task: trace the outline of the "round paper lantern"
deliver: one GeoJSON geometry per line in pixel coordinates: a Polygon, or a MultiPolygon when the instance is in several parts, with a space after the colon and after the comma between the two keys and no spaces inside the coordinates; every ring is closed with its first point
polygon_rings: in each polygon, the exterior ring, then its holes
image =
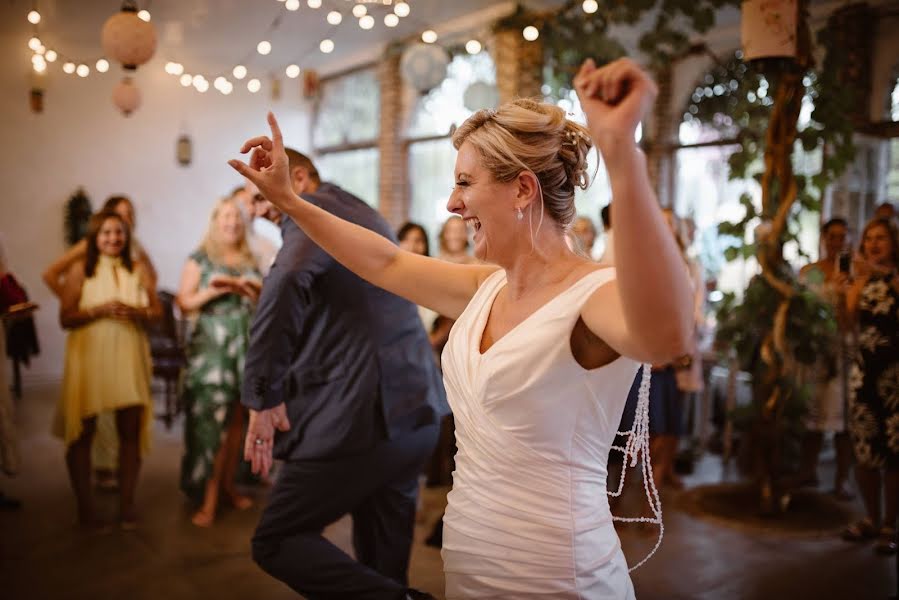
{"type": "Polygon", "coordinates": [[[465,91],[463,97],[464,107],[474,112],[483,109],[492,109],[497,107],[499,103],[499,93],[495,85],[492,85],[482,81],[478,81],[471,84],[465,91]]]}
{"type": "Polygon", "coordinates": [[[133,70],[150,60],[155,51],[157,42],[155,28],[151,22],[144,21],[138,17],[137,6],[135,2],[127,0],[123,3],[121,12],[110,17],[103,26],[101,36],[103,49],[107,56],[121,63],[126,70],[133,70]]]}
{"type": "Polygon", "coordinates": [[[442,82],[446,75],[448,65],[450,61],[448,54],[441,46],[419,43],[408,47],[403,53],[400,63],[400,71],[405,81],[420,93],[424,94],[442,82]]]}
{"type": "Polygon", "coordinates": [[[122,112],[126,117],[139,107],[141,100],[140,92],[130,77],[126,77],[114,88],[112,98],[114,103],[122,112]]]}

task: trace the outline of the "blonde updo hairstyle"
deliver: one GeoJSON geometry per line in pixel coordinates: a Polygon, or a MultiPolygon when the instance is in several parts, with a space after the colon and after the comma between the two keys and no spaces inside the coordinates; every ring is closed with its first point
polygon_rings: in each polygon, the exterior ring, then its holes
{"type": "Polygon", "coordinates": [[[557,106],[529,99],[518,99],[502,105],[497,110],[483,109],[473,114],[453,133],[452,142],[457,151],[466,141],[475,148],[482,160],[482,164],[497,181],[505,183],[513,180],[523,171],[531,171],[538,179],[545,211],[563,231],[568,232],[576,216],[574,200],[575,188],[587,189],[591,180],[587,172],[587,155],[593,145],[589,131],[584,127],[568,119],[565,112],[557,106]]]}

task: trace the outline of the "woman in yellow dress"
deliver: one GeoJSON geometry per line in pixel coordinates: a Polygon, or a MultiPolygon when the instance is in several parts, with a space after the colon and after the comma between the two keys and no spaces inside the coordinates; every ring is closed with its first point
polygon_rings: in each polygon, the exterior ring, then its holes
{"type": "Polygon", "coordinates": [[[107,412],[114,412],[119,441],[120,489],[120,517],[123,528],[133,528],[136,524],[134,496],[141,459],[149,449],[152,406],[150,391],[151,365],[148,340],[142,325],[161,316],[161,308],[156,295],[154,278],[143,261],[133,262],[129,227],[121,216],[111,211],[103,211],[91,218],[85,258],[74,263],[67,273],[61,295],[60,322],[63,327],[70,330],[67,343],[63,387],[53,431],[66,442],[66,461],[78,508],[79,523],[94,528],[98,523],[93,510],[90,485],[91,465],[91,446],[98,416],[107,412]]]}

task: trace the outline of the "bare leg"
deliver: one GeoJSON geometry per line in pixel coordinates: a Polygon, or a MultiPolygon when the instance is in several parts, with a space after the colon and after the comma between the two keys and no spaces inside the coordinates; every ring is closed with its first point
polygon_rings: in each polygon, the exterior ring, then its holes
{"type": "MultiPolygon", "coordinates": [[[[230,421],[227,427],[221,444],[214,457],[212,473],[206,483],[203,502],[200,508],[191,519],[195,526],[208,527],[212,525],[217,509],[220,489],[222,485],[228,458],[228,441],[232,434],[238,411],[234,410],[230,421]]],[[[238,429],[238,442],[240,434],[238,429]]]]}
{"type": "MultiPolygon", "coordinates": [[[[855,470],[857,480],[869,518],[874,527],[879,527],[881,522],[881,474],[879,469],[874,469],[857,465],[855,470]]],[[[895,518],[895,509],[892,516],[895,518]]]]}
{"type": "Polygon", "coordinates": [[[819,431],[807,431],[802,437],[800,449],[800,458],[799,485],[817,485],[818,481],[818,474],[817,472],[819,457],[823,443],[823,433],[819,431]]]}
{"type": "Polygon", "coordinates": [[[239,494],[236,489],[234,480],[242,452],[243,442],[242,438],[246,414],[246,409],[237,402],[228,428],[224,443],[225,457],[221,483],[222,490],[234,507],[240,510],[246,510],[253,505],[252,499],[247,496],[239,494]]]}
{"type": "Polygon", "coordinates": [[[91,447],[96,425],[96,416],[87,418],[82,420],[82,432],[79,438],[69,445],[66,451],[66,462],[71,483],[76,499],[79,524],[88,527],[94,526],[97,522],[93,507],[90,481],[91,477],[91,447]]]}
{"type": "Polygon", "coordinates": [[[840,432],[835,434],[834,441],[836,456],[835,493],[841,497],[851,497],[850,493],[846,488],[852,463],[852,449],[849,435],[845,432],[840,432]]]}
{"type": "Polygon", "coordinates": [[[144,406],[133,406],[116,410],[116,424],[119,440],[120,490],[120,516],[123,527],[133,527],[136,523],[135,494],[137,481],[141,465],[140,446],[141,423],[144,410],[144,406]]]}

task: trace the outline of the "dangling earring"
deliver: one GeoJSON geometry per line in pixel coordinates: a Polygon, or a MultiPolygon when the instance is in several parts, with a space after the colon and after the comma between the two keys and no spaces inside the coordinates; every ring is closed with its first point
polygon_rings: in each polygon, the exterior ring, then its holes
{"type": "Polygon", "coordinates": [[[523,219],[523,213],[521,207],[519,207],[516,209],[517,213],[516,216],[518,221],[524,220],[523,219]]]}

